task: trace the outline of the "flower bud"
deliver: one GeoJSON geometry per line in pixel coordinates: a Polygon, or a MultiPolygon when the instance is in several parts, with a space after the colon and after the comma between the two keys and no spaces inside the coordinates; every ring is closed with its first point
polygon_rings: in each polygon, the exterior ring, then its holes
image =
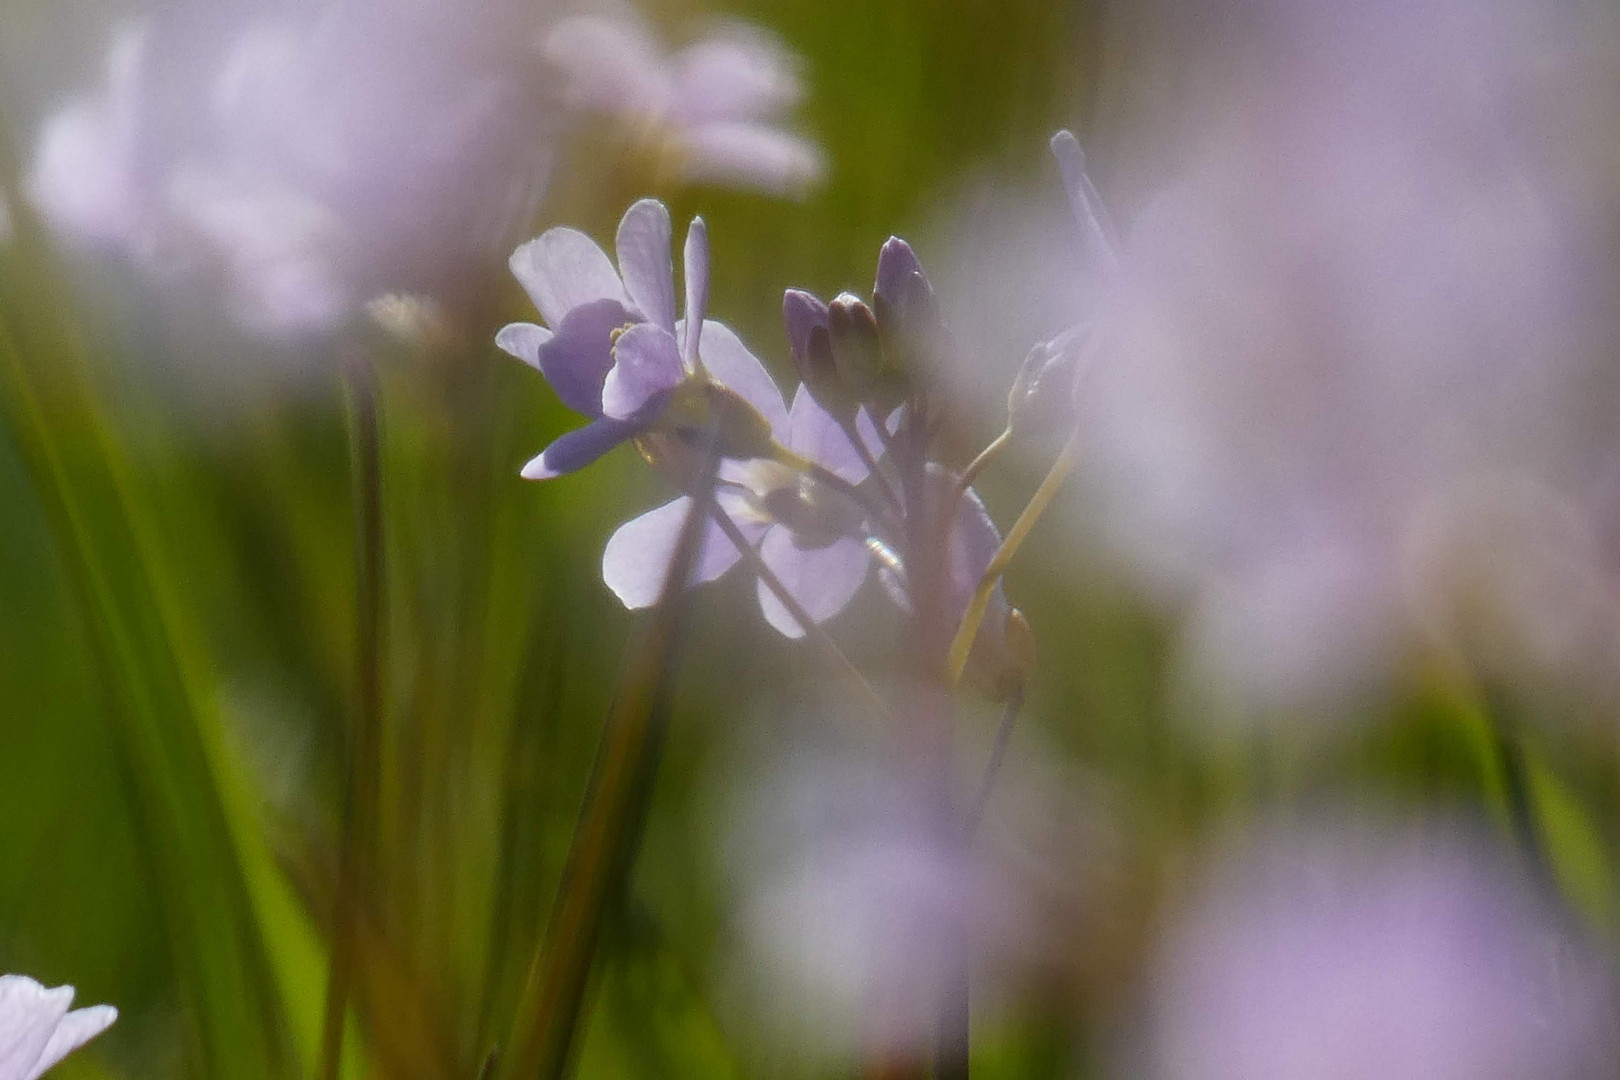
{"type": "Polygon", "coordinates": [[[876,320],[870,308],[859,298],[846,292],[835,298],[829,306],[828,325],[832,356],[842,380],[864,399],[881,377],[884,361],[879,342],[876,320]]]}
{"type": "Polygon", "coordinates": [[[802,381],[815,401],[839,422],[852,423],[859,405],[859,399],[840,375],[834,357],[829,329],[830,315],[827,305],[807,292],[791,289],[784,294],[784,322],[787,328],[793,359],[802,381]]]}
{"type": "Polygon", "coordinates": [[[890,386],[900,386],[902,390],[892,403],[897,405],[907,379],[926,382],[947,339],[932,288],[913,251],[905,241],[891,237],[881,251],[873,298],[873,307],[886,364],[885,370],[890,386]]]}
{"type": "Polygon", "coordinates": [[[1008,429],[1016,438],[1037,438],[1067,429],[1075,423],[1081,357],[1089,341],[1084,328],[1076,327],[1051,340],[1034,346],[1021,365],[1008,396],[1008,429]]]}

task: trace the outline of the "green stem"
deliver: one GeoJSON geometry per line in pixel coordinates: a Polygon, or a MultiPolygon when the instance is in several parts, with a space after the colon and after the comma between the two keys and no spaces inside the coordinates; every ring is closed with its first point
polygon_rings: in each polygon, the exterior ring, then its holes
{"type": "Polygon", "coordinates": [[[318,1074],[321,1080],[334,1080],[339,1074],[348,1002],[353,985],[377,825],[382,728],[381,683],[384,588],[380,437],[375,379],[368,363],[362,358],[354,360],[348,372],[354,505],[356,597],[355,705],[349,751],[339,871],[318,1074]]]}
{"type": "Polygon", "coordinates": [[[639,839],[667,724],[677,642],[685,611],[686,585],[706,534],[702,526],[712,506],[717,458],[712,433],[697,494],[685,520],[657,603],[632,650],[604,728],[593,771],[541,949],[532,964],[516,1013],[509,1057],[503,1055],[496,1072],[507,1080],[557,1080],[567,1072],[597,946],[607,911],[622,891],[639,839]]]}
{"type": "Polygon", "coordinates": [[[983,574],[951,644],[946,663],[946,682],[953,688],[959,683],[995,585],[1055,496],[1078,460],[1082,437],[1077,431],[1067,441],[1044,479],[1003,541],[983,574]]]}

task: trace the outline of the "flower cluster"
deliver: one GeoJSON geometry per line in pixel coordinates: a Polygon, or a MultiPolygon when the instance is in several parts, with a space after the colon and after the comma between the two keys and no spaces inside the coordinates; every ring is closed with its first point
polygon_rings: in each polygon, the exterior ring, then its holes
{"type": "MultiPolygon", "coordinates": [[[[900,609],[966,629],[965,673],[996,692],[1008,692],[1028,662],[1027,629],[1003,596],[994,562],[1003,540],[970,483],[980,463],[961,473],[934,459],[931,441],[942,408],[930,376],[950,340],[929,280],[910,244],[892,236],[881,248],[870,303],[846,291],[828,302],[797,288],[784,293],[783,313],[790,354],[802,381],[788,402],[758,358],[722,323],[705,318],[709,277],[707,234],[701,218],[692,221],[684,248],[685,318],[677,320],[671,220],[663,204],[647,198],[626,211],[615,238],[618,266],[586,235],[560,226],[517,249],[510,265],[546,324],[510,323],[496,336],[499,347],[540,371],[561,399],[589,423],[560,437],[523,468],[524,477],[541,480],[573,472],[627,441],[682,489],[678,497],[622,525],[606,545],[603,580],[628,608],[654,604],[693,501],[693,453],[708,439],[722,458],[705,543],[691,571],[690,584],[711,582],[746,561],[766,620],[786,637],[802,637],[843,610],[874,572],[900,609]]],[[[1030,353],[1009,400],[1009,435],[1072,426],[1077,367],[1088,334],[1079,326],[1030,353]]],[[[1072,137],[1064,132],[1054,144],[1077,203],[1109,256],[1099,206],[1081,169],[1072,137]]]]}

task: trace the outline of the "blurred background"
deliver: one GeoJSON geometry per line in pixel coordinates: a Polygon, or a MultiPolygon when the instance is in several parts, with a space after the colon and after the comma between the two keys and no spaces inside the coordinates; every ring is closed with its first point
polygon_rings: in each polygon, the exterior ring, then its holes
{"type": "MultiPolygon", "coordinates": [[[[633,625],[599,576],[611,530],[669,493],[628,447],[578,475],[529,484],[518,469],[579,418],[492,341],[503,323],[536,317],[505,263],[517,243],[564,223],[608,246],[623,209],[644,194],[709,224],[712,316],[732,326],[788,389],[796,379],[780,319],[783,288],[868,294],[882,241],[906,236],[926,264],[957,345],[940,377],[954,406],[942,444],[959,467],[1003,427],[1007,386],[1029,347],[1081,322],[1098,340],[1080,389],[1081,464],[1005,580],[1038,639],[1039,663],[972,847],[944,850],[918,827],[888,771],[896,738],[853,714],[815,652],[764,629],[743,573],[693,594],[665,749],[627,894],[606,924],[574,1071],[584,1077],[903,1075],[926,1055],[941,924],[957,927],[972,957],[972,1071],[985,1077],[1500,1078],[1615,1075],[1614,938],[1620,919],[1620,428],[1615,423],[1620,164],[1609,130],[1620,98],[1620,22],[1601,2],[1272,0],[739,0],[735,3],[385,0],[7,0],[0,58],[0,966],[120,1007],[119,1023],[54,1074],[64,1077],[313,1077],[319,1055],[356,689],[355,371],[370,371],[380,425],[384,619],[375,832],[342,1075],[473,1078],[507,1031],[549,910],[633,625]],[[1088,255],[1046,140],[1073,129],[1119,239],[1117,270],[1088,255]]],[[[895,611],[872,584],[828,628],[887,693],[895,611]]],[[[1048,469],[1055,445],[1002,456],[977,485],[1004,532],[1048,469]]],[[[995,742],[997,707],[968,697],[958,718],[959,770],[971,785],[995,742]]]]}

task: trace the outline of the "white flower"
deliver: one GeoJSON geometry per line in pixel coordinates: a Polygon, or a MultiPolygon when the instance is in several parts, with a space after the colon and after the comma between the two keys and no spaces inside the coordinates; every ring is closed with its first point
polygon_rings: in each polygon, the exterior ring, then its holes
{"type": "Polygon", "coordinates": [[[47,989],[31,978],[17,975],[0,976],[0,1080],[36,1080],[70,1053],[101,1033],[117,1019],[117,1011],[113,1006],[103,1005],[69,1011],[75,991],[70,985],[47,989]]]}
{"type": "Polygon", "coordinates": [[[825,169],[822,154],[814,143],[781,127],[779,121],[803,97],[797,58],[761,29],[742,22],[726,22],[693,43],[669,55],[641,22],[632,18],[583,15],[561,21],[546,37],[541,52],[567,76],[569,99],[578,110],[612,114],[634,126],[645,126],[662,139],[678,174],[687,181],[753,189],[776,195],[799,195],[819,181],[825,169]]]}

